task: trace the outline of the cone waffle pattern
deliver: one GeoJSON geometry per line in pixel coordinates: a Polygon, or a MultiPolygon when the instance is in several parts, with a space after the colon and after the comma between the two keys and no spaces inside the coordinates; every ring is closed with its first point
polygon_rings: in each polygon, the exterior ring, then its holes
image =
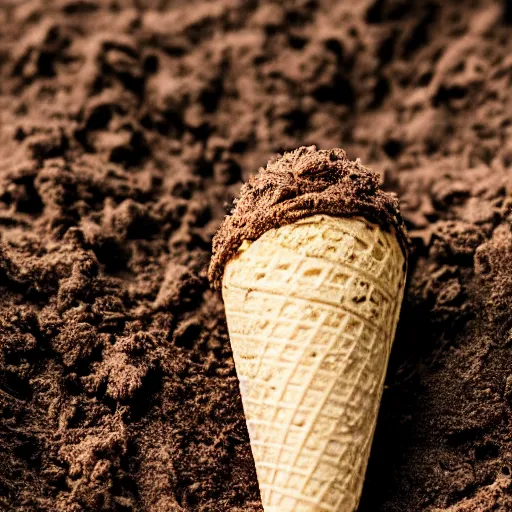
{"type": "Polygon", "coordinates": [[[336,218],[319,215],[268,232],[236,255],[226,267],[223,283],[223,293],[230,336],[264,508],[266,512],[352,512],[357,508],[377,416],[389,354],[395,331],[404,290],[405,274],[404,258],[395,236],[360,218],[336,218]]]}

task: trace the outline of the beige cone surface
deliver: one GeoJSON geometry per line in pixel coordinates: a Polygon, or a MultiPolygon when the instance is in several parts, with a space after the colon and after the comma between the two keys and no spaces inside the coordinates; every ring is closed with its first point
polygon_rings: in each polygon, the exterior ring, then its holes
{"type": "Polygon", "coordinates": [[[405,281],[404,257],[395,236],[362,218],[338,218],[316,215],[290,225],[268,231],[252,244],[246,243],[226,267],[223,282],[223,293],[230,336],[263,504],[266,512],[353,512],[358,506],[384,382],[388,359],[398,319],[405,281]]]}

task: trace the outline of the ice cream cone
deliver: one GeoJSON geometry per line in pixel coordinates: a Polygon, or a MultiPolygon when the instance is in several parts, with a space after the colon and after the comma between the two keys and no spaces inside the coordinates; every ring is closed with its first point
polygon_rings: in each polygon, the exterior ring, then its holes
{"type": "Polygon", "coordinates": [[[387,231],[361,217],[338,218],[325,215],[313,215],[295,223],[269,230],[252,243],[245,242],[226,265],[222,285],[230,338],[265,512],[354,512],[358,505],[382,392],[388,359],[396,328],[405,284],[405,257],[393,231],[387,231]]]}

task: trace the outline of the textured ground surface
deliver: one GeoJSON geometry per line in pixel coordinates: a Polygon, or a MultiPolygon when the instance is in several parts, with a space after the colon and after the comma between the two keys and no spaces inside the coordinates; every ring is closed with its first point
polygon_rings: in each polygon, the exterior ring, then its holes
{"type": "Polygon", "coordinates": [[[511,187],[506,182],[512,166],[512,31],[512,8],[492,1],[363,0],[220,1],[66,0],[51,2],[2,2],[0,14],[0,510],[58,512],[105,511],[189,512],[260,511],[257,488],[219,294],[209,291],[206,275],[212,237],[241,181],[277,152],[313,143],[322,148],[337,146],[382,173],[385,188],[399,192],[414,245],[407,296],[392,359],[360,512],[461,512],[512,510],[512,278],[511,187]]]}

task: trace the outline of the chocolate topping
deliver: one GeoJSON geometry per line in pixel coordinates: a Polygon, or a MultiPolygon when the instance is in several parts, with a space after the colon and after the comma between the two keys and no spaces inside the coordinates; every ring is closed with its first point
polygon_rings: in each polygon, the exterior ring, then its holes
{"type": "Polygon", "coordinates": [[[265,169],[261,168],[259,174],[251,177],[241,190],[240,198],[235,201],[231,215],[227,216],[213,239],[213,254],[208,275],[214,287],[220,288],[225,265],[236,252],[244,240],[254,241],[265,232],[316,214],[324,214],[341,217],[352,216],[362,216],[386,229],[394,228],[403,250],[407,253],[408,239],[399,209],[399,202],[395,194],[382,191],[379,187],[377,174],[360,163],[359,159],[351,162],[343,149],[317,150],[314,145],[297,149],[269,162],[265,169]]]}

